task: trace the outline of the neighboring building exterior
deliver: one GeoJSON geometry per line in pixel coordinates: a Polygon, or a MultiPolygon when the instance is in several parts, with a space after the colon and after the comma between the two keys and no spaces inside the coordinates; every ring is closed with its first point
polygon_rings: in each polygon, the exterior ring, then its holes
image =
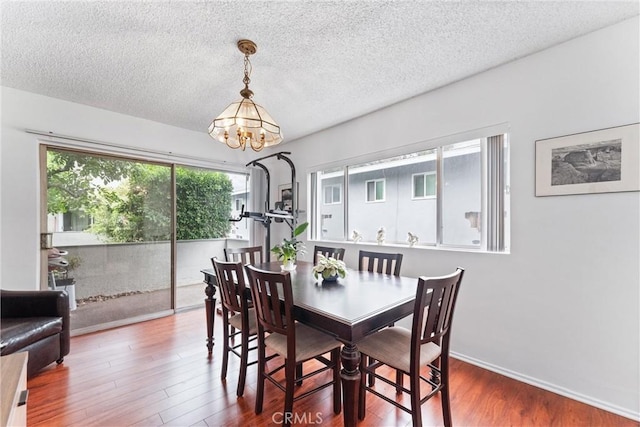
{"type": "MultiPolygon", "coordinates": [[[[411,158],[374,165],[357,166],[349,169],[348,184],[348,239],[352,239],[353,230],[357,231],[365,242],[376,241],[379,229],[384,226],[385,243],[407,244],[408,232],[419,237],[418,245],[436,245],[437,206],[436,202],[436,163],[434,154],[433,159],[411,158]]],[[[481,238],[480,223],[481,201],[481,163],[479,150],[449,156],[444,158],[443,214],[443,243],[450,245],[479,247],[481,238]]],[[[319,202],[321,239],[344,241],[344,209],[345,195],[342,172],[324,175],[321,181],[321,198],[319,202]]]]}

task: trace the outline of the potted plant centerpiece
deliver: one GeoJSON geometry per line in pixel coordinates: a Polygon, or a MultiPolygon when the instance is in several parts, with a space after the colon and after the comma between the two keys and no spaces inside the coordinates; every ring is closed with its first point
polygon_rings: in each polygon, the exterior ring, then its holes
{"type": "Polygon", "coordinates": [[[295,270],[295,263],[298,253],[304,253],[304,243],[296,238],[308,228],[308,221],[298,225],[293,231],[293,235],[291,239],[283,239],[282,243],[274,246],[271,251],[277,258],[277,259],[282,261],[282,266],[283,270],[295,270]]]}
{"type": "Polygon", "coordinates": [[[313,273],[316,280],[320,274],[324,281],[336,281],[338,277],[344,278],[346,275],[346,265],[343,261],[330,257],[326,257],[322,254],[318,254],[317,264],[313,268],[313,273]]]}

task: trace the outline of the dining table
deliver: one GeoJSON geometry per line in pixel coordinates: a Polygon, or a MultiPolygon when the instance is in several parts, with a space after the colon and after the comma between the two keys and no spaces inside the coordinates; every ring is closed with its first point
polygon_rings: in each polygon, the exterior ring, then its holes
{"type": "MultiPolygon", "coordinates": [[[[345,426],[354,426],[358,423],[357,410],[360,381],[358,341],[369,334],[412,314],[418,279],[410,277],[389,275],[372,272],[347,269],[346,277],[340,278],[335,282],[323,281],[321,275],[317,280],[313,274],[313,263],[298,261],[295,270],[290,271],[294,304],[294,317],[300,322],[334,336],[343,344],[341,351],[341,378],[343,394],[343,417],[345,426]]],[[[215,272],[211,269],[202,270],[205,276],[207,303],[207,344],[210,353],[213,346],[213,327],[215,304],[215,272]]],[[[281,263],[270,262],[254,265],[259,269],[277,272],[281,271],[281,263]]]]}

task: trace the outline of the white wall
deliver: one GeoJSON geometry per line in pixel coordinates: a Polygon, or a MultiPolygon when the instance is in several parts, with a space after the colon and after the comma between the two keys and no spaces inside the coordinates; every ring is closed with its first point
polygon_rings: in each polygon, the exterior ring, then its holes
{"type": "MultiPolygon", "coordinates": [[[[638,22],[636,18],[371,114],[281,147],[291,151],[299,175],[302,209],[306,204],[306,172],[314,166],[506,122],[510,125],[511,143],[512,235],[511,254],[502,255],[404,248],[403,274],[446,274],[459,265],[467,269],[454,325],[453,350],[459,355],[512,376],[630,417],[639,418],[640,359],[639,292],[640,192],[534,198],[534,140],[637,122],[640,116],[638,22]]],[[[238,153],[211,141],[207,135],[19,91],[2,88],[1,207],[1,287],[35,290],[38,286],[39,187],[37,138],[22,131],[31,128],[128,145],[245,164],[238,153]]],[[[273,169],[272,194],[276,194],[278,184],[291,182],[289,167],[282,161],[264,162],[273,169]]],[[[347,244],[347,264],[355,265],[358,247],[347,244]]],[[[272,242],[277,241],[287,226],[274,227],[272,242]]]]}
{"type": "MultiPolygon", "coordinates": [[[[25,129],[43,131],[143,149],[194,157],[178,159],[178,163],[190,163],[201,166],[226,167],[244,171],[245,160],[239,151],[229,149],[222,144],[211,139],[206,132],[207,124],[203,124],[203,132],[194,132],[167,125],[13,89],[2,87],[0,178],[1,185],[0,248],[1,259],[0,286],[6,289],[39,289],[40,259],[39,239],[40,223],[39,145],[43,138],[26,133],[25,129]]],[[[80,144],[89,149],[100,149],[94,144],[80,144]]],[[[156,154],[158,160],[172,156],[156,154]]]]}
{"type": "MultiPolygon", "coordinates": [[[[404,248],[403,275],[437,275],[451,272],[457,265],[467,268],[454,324],[452,348],[457,354],[498,371],[630,417],[639,418],[640,361],[639,294],[640,193],[636,192],[535,198],[534,193],[535,140],[639,122],[639,22],[637,18],[591,34],[330,129],[318,133],[291,144],[292,155],[301,177],[301,189],[306,192],[304,172],[321,165],[370,153],[503,123],[509,123],[511,146],[511,253],[502,255],[404,248]]],[[[345,244],[347,265],[356,266],[359,246],[345,244]]],[[[287,177],[288,170],[283,166],[282,175],[287,177]]]]}

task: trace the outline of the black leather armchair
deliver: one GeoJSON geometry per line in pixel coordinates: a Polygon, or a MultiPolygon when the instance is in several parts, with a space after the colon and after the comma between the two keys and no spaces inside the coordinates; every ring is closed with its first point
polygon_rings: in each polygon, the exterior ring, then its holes
{"type": "Polygon", "coordinates": [[[0,356],[27,350],[29,354],[27,372],[28,377],[32,377],[40,370],[53,362],[62,363],[64,357],[70,352],[70,320],[69,299],[66,291],[47,290],[43,291],[18,291],[0,290],[0,356]]]}

